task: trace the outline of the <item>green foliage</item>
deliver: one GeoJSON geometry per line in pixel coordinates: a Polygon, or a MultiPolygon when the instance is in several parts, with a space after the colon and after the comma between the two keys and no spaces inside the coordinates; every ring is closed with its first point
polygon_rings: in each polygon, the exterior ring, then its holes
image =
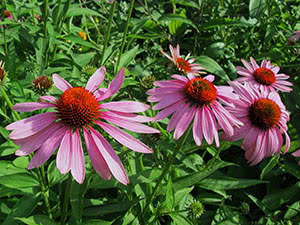
{"type": "MultiPolygon", "coordinates": [[[[108,0],[92,1],[65,0],[29,1],[7,0],[2,2],[0,25],[0,61],[4,62],[8,80],[0,89],[5,90],[13,104],[36,101],[40,96],[32,89],[32,81],[39,76],[57,73],[75,86],[84,86],[87,80],[85,69],[106,66],[106,78],[101,86],[106,87],[120,67],[125,67],[126,78],[120,91],[109,100],[134,100],[145,103],[148,96],[144,93],[152,87],[155,80],[165,80],[176,73],[172,62],[162,55],[160,49],[170,54],[168,47],[180,44],[181,55],[191,55],[208,73],[216,76],[216,84],[225,85],[238,77],[235,66],[241,66],[241,59],[249,60],[251,55],[260,63],[264,58],[279,66],[281,73],[288,74],[293,85],[293,92],[280,95],[290,114],[289,130],[292,146],[286,155],[275,155],[264,160],[258,165],[251,167],[247,164],[240,142],[221,142],[220,148],[203,143],[199,148],[189,136],[149,205],[149,209],[141,219],[141,214],[176,146],[172,133],[167,132],[167,120],[147,124],[161,130],[161,136],[131,134],[154,149],[154,154],[143,154],[130,151],[105,134],[123,162],[131,183],[126,187],[114,179],[104,180],[93,170],[89,157],[85,158],[87,168],[85,182],[81,185],[73,181],[69,199],[70,205],[67,212],[67,224],[120,224],[124,225],[153,224],[176,224],[180,225],[201,224],[300,224],[300,172],[297,160],[289,154],[299,148],[300,116],[300,46],[299,41],[293,44],[288,42],[294,31],[300,30],[300,8],[298,0],[281,1],[273,0],[197,0],[169,0],[163,1],[151,0],[135,1],[132,16],[128,24],[128,33],[123,52],[118,60],[129,9],[129,1],[116,1],[108,43],[105,47],[105,38],[109,27],[110,7],[108,0]],[[14,19],[2,18],[3,9],[10,9],[14,19]],[[79,37],[78,32],[84,32],[88,38],[79,37]],[[195,203],[202,206],[201,210],[195,211],[195,203]]],[[[5,99],[4,95],[0,93],[0,223],[4,225],[19,224],[58,224],[61,219],[67,176],[60,173],[56,166],[56,153],[39,169],[25,169],[33,155],[18,157],[13,154],[20,147],[9,139],[9,132],[4,127],[18,119],[5,99]],[[49,200],[50,212],[47,211],[45,199],[49,200]]],[[[19,113],[22,119],[47,110],[19,113]]],[[[62,93],[54,87],[46,94],[59,97],[62,93]]],[[[155,116],[155,111],[150,109],[145,112],[145,116],[155,116]]]]}

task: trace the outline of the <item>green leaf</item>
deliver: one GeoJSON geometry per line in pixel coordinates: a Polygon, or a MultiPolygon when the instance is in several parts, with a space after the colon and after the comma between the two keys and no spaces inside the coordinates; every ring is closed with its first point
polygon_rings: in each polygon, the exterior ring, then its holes
{"type": "Polygon", "coordinates": [[[65,175],[61,174],[57,168],[56,163],[57,162],[53,160],[48,167],[47,172],[47,176],[49,184],[49,186],[52,186],[66,179],[67,179],[67,175],[65,175]]]}
{"type": "Polygon", "coordinates": [[[213,29],[217,28],[221,26],[249,26],[251,27],[255,25],[257,21],[255,20],[257,19],[252,19],[246,20],[246,19],[242,17],[240,20],[236,19],[232,19],[228,18],[217,19],[209,20],[210,21],[201,25],[200,30],[207,29],[213,29]]]}
{"type": "Polygon", "coordinates": [[[127,211],[128,210],[133,206],[139,202],[139,201],[137,198],[136,200],[130,201],[126,201],[111,203],[104,204],[99,206],[94,206],[86,208],[83,211],[83,216],[96,216],[103,215],[111,213],[115,213],[127,211]]]}
{"type": "Polygon", "coordinates": [[[272,210],[272,211],[278,208],[283,204],[294,198],[299,193],[300,189],[299,190],[300,185],[299,181],[298,183],[284,189],[281,189],[274,192],[265,196],[263,200],[262,199],[262,203],[268,207],[268,209],[272,210]]]}
{"type": "Polygon", "coordinates": [[[99,219],[91,219],[84,221],[84,223],[82,224],[87,225],[109,225],[113,224],[114,221],[106,221],[99,219]]]}
{"type": "Polygon", "coordinates": [[[174,190],[172,186],[172,180],[170,176],[168,182],[167,186],[166,197],[166,202],[167,208],[171,211],[173,209],[175,200],[174,197],[174,190]]]}
{"type": "Polygon", "coordinates": [[[1,176],[0,180],[0,184],[7,187],[22,190],[23,188],[35,186],[39,186],[39,183],[37,179],[33,176],[28,173],[15,173],[17,174],[12,174],[4,176],[1,176]]]}
{"type": "Polygon", "coordinates": [[[19,217],[25,217],[29,216],[38,205],[38,203],[40,200],[40,195],[38,194],[34,195],[26,195],[19,200],[15,205],[13,208],[12,212],[9,214],[2,224],[3,225],[17,225],[21,223],[14,218],[19,217]]]}
{"type": "Polygon", "coordinates": [[[191,26],[198,31],[199,31],[196,25],[190,20],[181,16],[172,14],[167,14],[169,15],[164,15],[159,18],[159,22],[169,22],[176,21],[181,22],[187,24],[191,26]]]}
{"type": "Polygon", "coordinates": [[[273,156],[266,166],[262,169],[262,174],[261,172],[260,179],[262,180],[266,175],[268,173],[272,170],[277,163],[279,159],[280,156],[278,155],[280,154],[273,156]]]}
{"type": "Polygon", "coordinates": [[[90,61],[94,56],[97,53],[93,52],[89,52],[91,53],[79,54],[73,54],[72,57],[76,64],[77,64],[81,67],[83,67],[90,62],[90,61]]]}
{"type": "Polygon", "coordinates": [[[291,206],[290,205],[284,215],[284,219],[291,219],[291,218],[296,216],[300,211],[300,201],[296,201],[298,202],[294,202],[291,206]]]}
{"type": "Polygon", "coordinates": [[[10,175],[18,173],[28,173],[28,170],[27,170],[23,168],[16,167],[11,161],[1,160],[0,161],[0,179],[1,181],[1,177],[6,175],[10,175]]]}
{"type": "Polygon", "coordinates": [[[219,175],[211,175],[210,177],[206,178],[199,182],[198,183],[200,187],[210,190],[223,190],[236,189],[243,188],[263,183],[267,183],[267,182],[259,180],[249,179],[245,179],[239,178],[239,179],[231,177],[219,175]]]}
{"type": "Polygon", "coordinates": [[[69,40],[77,44],[91,48],[98,50],[99,50],[97,46],[96,46],[90,42],[86,41],[79,37],[74,35],[69,35],[65,36],[61,36],[59,37],[65,40],[69,40]]]}
{"type": "Polygon", "coordinates": [[[180,177],[173,182],[173,184],[174,190],[178,190],[189,187],[199,182],[207,177],[213,173],[218,169],[229,166],[235,165],[235,164],[227,162],[222,161],[217,159],[211,159],[214,161],[209,161],[209,166],[204,167],[203,169],[197,172],[181,177],[180,177]]]}
{"type": "Polygon", "coordinates": [[[100,16],[102,15],[97,12],[91,9],[85,8],[73,7],[69,9],[66,15],[66,17],[77,16],[87,15],[88,16],[100,16]]]}
{"type": "Polygon", "coordinates": [[[177,4],[186,6],[195,8],[200,10],[200,8],[199,4],[198,4],[191,0],[186,0],[184,1],[180,0],[176,0],[175,3],[177,4]]]}
{"type": "Polygon", "coordinates": [[[267,5],[266,6],[266,1],[264,0],[250,0],[249,3],[249,11],[250,17],[255,18],[259,18],[260,16],[264,14],[265,9],[267,5]]]}
{"type": "Polygon", "coordinates": [[[254,196],[250,194],[247,194],[246,192],[246,194],[259,208],[263,211],[265,215],[269,215],[270,213],[267,207],[258,199],[254,196]]]}
{"type": "Polygon", "coordinates": [[[209,57],[204,55],[196,58],[197,62],[202,66],[206,68],[205,70],[220,77],[222,79],[226,81],[230,81],[230,79],[226,73],[222,68],[216,61],[209,57]]]}
{"type": "Polygon", "coordinates": [[[13,142],[9,140],[10,141],[7,141],[0,145],[0,156],[5,156],[13,154],[17,151],[16,150],[20,148],[19,146],[14,144],[13,142]]]}
{"type": "Polygon", "coordinates": [[[193,223],[191,222],[185,217],[179,214],[169,214],[170,216],[173,220],[176,225],[193,225],[193,223]]]}
{"type": "Polygon", "coordinates": [[[139,45],[136,46],[132,49],[122,54],[121,58],[120,59],[120,63],[119,67],[127,67],[130,62],[134,59],[137,54],[137,53],[139,50],[139,45]]]}
{"type": "Polygon", "coordinates": [[[48,217],[44,215],[34,215],[36,216],[32,216],[27,218],[16,217],[15,219],[19,220],[26,224],[31,225],[57,225],[57,223],[48,217]]]}

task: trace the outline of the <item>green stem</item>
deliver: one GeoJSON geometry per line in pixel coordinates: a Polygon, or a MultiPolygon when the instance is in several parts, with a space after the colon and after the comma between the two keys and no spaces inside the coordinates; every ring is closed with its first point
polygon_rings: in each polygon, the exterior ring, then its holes
{"type": "Polygon", "coordinates": [[[41,190],[42,195],[44,200],[45,207],[47,212],[47,215],[50,217],[48,218],[53,218],[51,211],[51,209],[49,201],[49,197],[48,186],[46,184],[44,168],[43,165],[40,169],[39,167],[37,174],[39,179],[41,190]]]}
{"type": "Polygon", "coordinates": [[[110,37],[111,30],[113,17],[114,12],[116,3],[116,1],[114,1],[110,8],[110,11],[108,26],[105,37],[104,44],[101,57],[100,61],[100,65],[102,65],[104,57],[104,54],[107,47],[108,41],[110,37]]]}
{"type": "Polygon", "coordinates": [[[136,0],[131,0],[130,2],[130,6],[129,10],[126,24],[125,29],[123,33],[123,37],[122,40],[121,49],[120,49],[118,57],[116,66],[115,67],[115,74],[118,69],[120,61],[120,59],[124,49],[126,40],[127,38],[127,34],[130,21],[131,16],[133,9],[135,1],[136,0]]]}
{"type": "Polygon", "coordinates": [[[3,96],[8,105],[12,111],[12,112],[14,116],[17,120],[21,120],[21,117],[20,116],[16,111],[12,110],[13,105],[5,91],[3,87],[2,86],[1,91],[3,96]]]}
{"type": "Polygon", "coordinates": [[[70,172],[68,178],[68,180],[67,181],[65,194],[64,199],[63,206],[62,210],[61,217],[60,225],[64,225],[65,223],[66,218],[67,216],[69,201],[70,192],[71,188],[72,180],[72,176],[70,172]]]}
{"type": "Polygon", "coordinates": [[[153,199],[154,198],[159,187],[166,174],[168,173],[169,169],[173,163],[176,158],[176,156],[182,147],[188,136],[191,130],[192,126],[190,124],[190,126],[186,132],[184,134],[178,141],[178,143],[170,158],[168,159],[168,163],[164,169],[155,186],[151,195],[147,200],[146,204],[140,216],[140,217],[142,220],[149,207],[153,199]]]}

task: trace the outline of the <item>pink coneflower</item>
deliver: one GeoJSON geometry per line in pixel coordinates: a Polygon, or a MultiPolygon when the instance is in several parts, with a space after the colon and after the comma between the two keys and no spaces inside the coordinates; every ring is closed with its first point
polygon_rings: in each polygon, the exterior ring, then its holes
{"type": "Polygon", "coordinates": [[[243,85],[237,82],[232,82],[231,84],[234,90],[239,96],[239,100],[233,101],[235,108],[228,108],[228,111],[244,123],[244,126],[234,128],[234,135],[229,137],[226,133],[221,135],[225,140],[232,141],[238,140],[243,138],[242,147],[245,151],[245,157],[251,165],[255,165],[261,161],[265,157],[280,153],[283,142],[282,132],[284,133],[286,138],[285,152],[289,149],[290,141],[287,131],[287,124],[289,117],[284,105],[282,102],[278,93],[273,91],[271,92],[264,90],[255,89],[254,87],[247,84],[243,85]]]}
{"type": "Polygon", "coordinates": [[[188,59],[190,55],[189,53],[185,58],[183,58],[181,57],[180,52],[180,48],[178,43],[177,46],[178,47],[173,48],[172,45],[169,45],[170,53],[171,51],[171,56],[161,50],[161,53],[167,57],[168,59],[172,61],[177,69],[182,72],[188,76],[192,75],[196,75],[205,74],[206,72],[200,70],[204,70],[205,68],[200,66],[200,64],[194,64],[192,63],[196,60],[194,58],[188,59]]]}
{"type": "Polygon", "coordinates": [[[4,18],[8,18],[9,20],[13,20],[13,18],[12,13],[8,10],[4,10],[3,12],[4,18]]]}
{"type": "Polygon", "coordinates": [[[27,168],[30,169],[39,167],[46,162],[57,148],[59,147],[56,159],[57,166],[61,173],[64,174],[70,171],[76,181],[81,184],[84,180],[85,174],[85,168],[84,155],[82,149],[81,133],[83,135],[87,150],[94,168],[103,179],[110,179],[110,171],[119,182],[127,185],[129,181],[124,168],[119,158],[109,143],[96,128],[99,126],[112,137],[125,146],[137,152],[148,153],[153,152],[150,148],[119,128],[111,125],[103,121],[106,121],[128,130],[139,133],[159,133],[159,131],[140,123],[152,121],[152,118],[141,116],[133,113],[146,111],[150,107],[145,104],[132,101],[119,101],[98,103],[110,97],[119,90],[124,80],[124,69],[122,68],[111,82],[107,88],[96,89],[104,79],[106,71],[104,67],[100,67],[91,77],[87,83],[85,88],[81,87],[73,87],[66,81],[56,74],[53,75],[53,81],[56,87],[64,93],[57,99],[52,96],[43,96],[39,99],[47,102],[32,102],[16,104],[13,109],[17,111],[24,112],[32,111],[44,108],[53,107],[54,111],[39,114],[13,123],[7,126],[6,129],[13,130],[9,136],[16,144],[22,147],[16,151],[16,155],[21,156],[27,155],[37,150],[27,168]]]}
{"type": "Polygon", "coordinates": [[[293,90],[287,86],[292,86],[292,83],[285,81],[290,77],[286,74],[278,73],[281,67],[277,66],[273,66],[270,61],[264,60],[259,67],[254,58],[250,57],[251,64],[246,61],[242,59],[242,62],[246,68],[238,66],[236,67],[237,73],[244,76],[235,80],[242,82],[247,82],[252,85],[256,88],[258,88],[266,90],[273,91],[277,89],[284,92],[289,92],[293,90]]]}
{"type": "Polygon", "coordinates": [[[199,77],[194,77],[190,79],[179,75],[171,75],[176,80],[159,81],[153,83],[160,88],[154,88],[147,91],[149,102],[160,102],[153,107],[154,110],[164,109],[157,113],[155,119],[158,120],[164,119],[173,113],[168,125],[167,129],[169,132],[175,129],[174,135],[174,139],[180,138],[193,120],[193,137],[197,145],[200,146],[202,141],[203,135],[208,144],[212,144],[215,139],[216,146],[219,146],[218,128],[222,128],[229,136],[233,134],[233,126],[238,126],[243,124],[229,113],[220,103],[220,101],[227,105],[232,105],[231,101],[238,98],[231,87],[225,86],[220,86],[218,87],[213,85],[214,75],[209,75],[203,78],[199,77]]]}

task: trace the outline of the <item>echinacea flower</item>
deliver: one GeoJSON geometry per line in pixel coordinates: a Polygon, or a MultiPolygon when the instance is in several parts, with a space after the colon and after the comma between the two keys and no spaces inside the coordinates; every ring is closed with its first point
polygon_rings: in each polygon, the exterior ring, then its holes
{"type": "Polygon", "coordinates": [[[126,185],[129,181],[124,168],[119,158],[109,143],[97,129],[97,127],[106,132],[113,138],[123,145],[135,151],[143,153],[152,153],[151,149],[143,143],[117,127],[103,121],[106,121],[128,130],[139,133],[159,133],[159,131],[140,123],[152,121],[152,118],[133,114],[138,112],[142,112],[148,109],[148,105],[142,103],[131,101],[123,101],[101,102],[110,97],[119,90],[125,79],[123,67],[116,75],[107,88],[103,88],[97,89],[104,79],[106,71],[105,67],[101,67],[93,74],[87,83],[85,88],[81,87],[73,87],[66,81],[56,74],[53,74],[53,81],[56,87],[64,93],[57,99],[52,96],[43,96],[39,99],[45,102],[36,102],[20,103],[13,106],[13,110],[24,112],[32,111],[44,108],[53,108],[54,111],[42,113],[13,123],[7,126],[6,129],[13,130],[9,136],[16,144],[22,147],[15,152],[19,156],[24,156],[36,151],[27,168],[30,169],[39,167],[47,161],[56,149],[59,147],[56,159],[56,165],[60,172],[64,174],[70,171],[75,180],[79,183],[84,182],[85,172],[85,165],[82,147],[81,134],[83,134],[86,146],[92,165],[99,175],[104,179],[110,179],[110,173],[120,182],[126,185]]]}
{"type": "Polygon", "coordinates": [[[241,139],[243,139],[241,147],[245,150],[245,157],[251,165],[255,165],[261,161],[265,157],[280,153],[283,143],[283,133],[285,136],[285,152],[290,148],[290,139],[287,133],[287,123],[289,119],[289,115],[277,92],[257,89],[247,84],[247,83],[243,85],[235,81],[230,84],[239,96],[238,100],[233,101],[235,108],[228,108],[228,111],[241,121],[243,122],[244,126],[234,128],[234,135],[228,136],[226,133],[222,134],[222,138],[229,141],[235,141],[241,139]]]}
{"type": "Polygon", "coordinates": [[[292,82],[286,81],[289,77],[287,74],[279,73],[280,67],[272,65],[270,61],[263,60],[260,66],[255,62],[254,58],[250,57],[251,64],[244,60],[241,60],[245,67],[236,66],[237,73],[243,76],[235,80],[242,82],[248,82],[249,84],[254,86],[254,88],[258,88],[271,91],[279,90],[285,92],[289,92],[293,90],[288,86],[292,86],[292,82]]]}
{"type": "Polygon", "coordinates": [[[13,18],[12,13],[8,10],[4,10],[3,12],[4,18],[8,18],[9,20],[13,20],[13,18]]]}
{"type": "Polygon", "coordinates": [[[169,45],[170,53],[171,51],[171,56],[161,50],[161,53],[167,57],[168,59],[172,61],[177,69],[182,72],[188,76],[192,75],[197,76],[195,75],[205,74],[206,72],[200,70],[204,70],[205,68],[200,66],[200,64],[196,64],[192,63],[196,60],[194,58],[188,59],[190,55],[189,53],[185,58],[183,58],[181,57],[180,52],[180,48],[178,43],[177,45],[174,49],[172,45],[169,45]]]}
{"type": "Polygon", "coordinates": [[[171,75],[176,80],[158,81],[154,82],[154,85],[160,87],[151,89],[146,92],[149,96],[147,101],[152,102],[159,102],[152,109],[157,110],[163,109],[154,117],[157,121],[165,118],[172,114],[173,114],[168,124],[167,129],[169,132],[175,129],[174,135],[174,139],[179,139],[184,133],[193,120],[193,137],[197,145],[200,146],[204,135],[204,137],[208,144],[212,144],[215,139],[216,146],[219,147],[219,142],[218,129],[221,128],[229,135],[233,135],[234,128],[232,127],[242,125],[242,123],[229,113],[220,102],[231,106],[231,101],[238,98],[231,87],[227,86],[216,86],[212,83],[214,80],[214,75],[209,75],[203,78],[201,77],[194,77],[190,79],[179,75],[171,75]]]}

